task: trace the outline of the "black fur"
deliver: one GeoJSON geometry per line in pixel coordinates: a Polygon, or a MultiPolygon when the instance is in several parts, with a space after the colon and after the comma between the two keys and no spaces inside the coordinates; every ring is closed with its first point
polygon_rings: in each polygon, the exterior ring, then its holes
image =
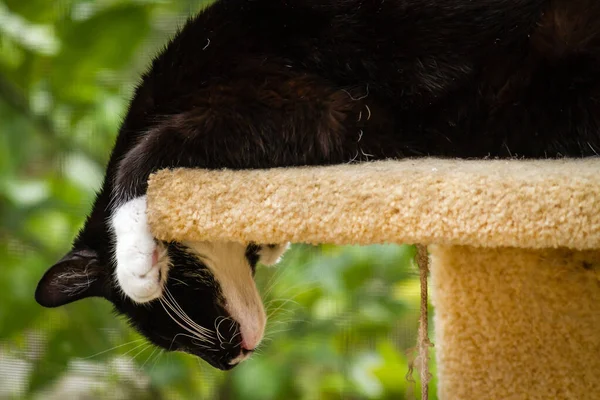
{"type": "Polygon", "coordinates": [[[246,249],[245,256],[248,261],[249,265],[251,266],[253,275],[254,275],[256,270],[256,266],[260,258],[259,253],[261,249],[261,246],[254,243],[250,243],[247,247],[246,249]]]}
{"type": "MultiPolygon", "coordinates": [[[[148,174],[161,168],[190,167],[242,169],[355,162],[385,158],[430,156],[451,157],[521,157],[530,158],[595,156],[600,147],[600,2],[596,0],[327,0],[220,0],[191,20],[153,62],[134,95],[109,162],[106,177],[90,215],[74,243],[72,253],[45,276],[38,287],[38,302],[54,307],[90,295],[104,296],[132,321],[133,325],[157,344],[168,349],[173,343],[173,325],[158,303],[138,307],[117,294],[111,275],[114,268],[111,239],[107,223],[112,207],[146,192],[148,174]],[[61,283],[56,270],[85,268],[96,280],[89,290],[70,297],[56,294],[61,283]]],[[[211,326],[224,312],[218,301],[219,285],[179,286],[174,279],[181,270],[191,266],[180,247],[169,244],[169,254],[178,260],[167,286],[186,309],[201,303],[208,311],[192,315],[199,324],[211,326]]],[[[188,343],[174,344],[201,356],[220,368],[225,365],[188,343]]],[[[249,260],[255,260],[256,249],[249,249],[249,260]]]]}
{"type": "MultiPolygon", "coordinates": [[[[239,336],[239,326],[235,321],[226,318],[228,313],[224,310],[224,301],[218,284],[206,267],[198,262],[197,258],[187,253],[180,244],[170,243],[168,249],[172,264],[178,266],[169,270],[168,285],[169,295],[174,297],[185,310],[187,316],[200,326],[214,330],[219,323],[219,337],[209,334],[206,341],[195,340],[190,333],[180,326],[174,325],[172,317],[182,321],[165,301],[154,301],[138,307],[123,297],[111,299],[118,312],[129,316],[131,325],[155,344],[169,350],[179,350],[200,356],[217,368],[230,369],[228,361],[238,356],[240,352],[240,340],[236,340],[239,336]]],[[[171,301],[171,306],[175,307],[171,301]]]]}

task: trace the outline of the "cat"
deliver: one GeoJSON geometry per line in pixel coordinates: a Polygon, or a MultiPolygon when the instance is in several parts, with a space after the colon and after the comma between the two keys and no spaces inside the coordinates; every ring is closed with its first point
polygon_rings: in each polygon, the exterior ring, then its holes
{"type": "Polygon", "coordinates": [[[600,3],[596,0],[293,0],[218,0],[190,19],[152,63],[136,89],[109,160],[104,181],[89,215],[68,253],[42,276],[34,296],[40,305],[52,308],[95,295],[109,300],[131,325],[157,347],[197,355],[215,367],[227,371],[248,358],[261,342],[266,324],[265,311],[253,279],[257,264],[275,264],[287,247],[283,244],[187,242],[161,242],[152,237],[145,218],[147,178],[158,169],[183,167],[244,169],[336,164],[380,159],[430,156],[464,158],[547,158],[596,156],[600,146],[600,3]]]}

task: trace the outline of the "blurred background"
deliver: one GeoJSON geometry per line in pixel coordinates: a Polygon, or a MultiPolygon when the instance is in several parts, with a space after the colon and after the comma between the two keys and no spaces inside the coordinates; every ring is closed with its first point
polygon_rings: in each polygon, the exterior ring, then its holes
{"type": "MultiPolygon", "coordinates": [[[[405,379],[410,350],[416,343],[419,294],[418,274],[413,262],[414,247],[389,245],[359,247],[295,245],[277,268],[261,268],[256,276],[270,315],[267,337],[258,354],[231,372],[223,373],[188,355],[165,353],[146,343],[112,312],[108,301],[90,299],[58,309],[43,309],[34,302],[33,293],[41,274],[66,252],[90,208],[120,122],[140,73],[186,18],[206,6],[207,1],[125,0],[9,0],[0,2],[0,399],[404,399],[412,385],[405,379]]],[[[430,398],[434,398],[436,379],[430,383],[430,398]]]]}

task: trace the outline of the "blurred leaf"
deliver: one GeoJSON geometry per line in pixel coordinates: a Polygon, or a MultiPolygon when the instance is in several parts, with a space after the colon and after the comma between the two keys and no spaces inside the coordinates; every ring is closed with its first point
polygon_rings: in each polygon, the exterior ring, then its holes
{"type": "Polygon", "coordinates": [[[382,363],[378,366],[371,369],[372,373],[376,376],[389,394],[396,394],[399,396],[405,392],[406,384],[405,377],[407,370],[407,362],[404,356],[396,349],[394,345],[389,342],[382,341],[379,344],[377,349],[379,354],[382,358],[382,363]]]}
{"type": "Polygon", "coordinates": [[[2,3],[0,3],[0,32],[20,44],[24,47],[31,51],[46,55],[54,55],[59,49],[60,42],[55,35],[53,26],[40,24],[35,24],[28,21],[20,15],[10,12],[8,8],[2,3]]]}
{"type": "Polygon", "coordinates": [[[232,375],[232,381],[234,398],[241,398],[251,400],[265,400],[276,399],[287,379],[287,370],[279,367],[263,357],[255,357],[251,364],[242,365],[236,373],[232,375]],[[269,379],[264,379],[264,377],[269,377],[269,379]]]}
{"type": "Polygon", "coordinates": [[[63,160],[63,168],[66,178],[72,182],[77,184],[80,188],[92,193],[100,186],[104,173],[97,164],[93,163],[82,154],[69,154],[63,160]]]}
{"type": "Polygon", "coordinates": [[[71,342],[68,340],[70,335],[68,330],[66,328],[53,332],[45,347],[45,350],[41,358],[35,364],[28,383],[28,389],[29,393],[33,393],[42,389],[48,386],[68,368],[69,361],[73,356],[71,342]]]}
{"type": "MultiPolygon", "coordinates": [[[[29,21],[36,23],[52,23],[58,16],[58,12],[61,8],[51,1],[43,0],[29,0],[25,1],[17,0],[4,0],[7,7],[12,13],[21,15],[21,16],[29,21]]],[[[62,0],[62,6],[65,7],[68,5],[68,1],[62,0]]]]}
{"type": "Polygon", "coordinates": [[[0,184],[0,192],[3,192],[12,202],[17,203],[23,206],[30,206],[40,202],[48,198],[50,192],[48,182],[41,180],[18,181],[12,180],[6,180],[0,184]]]}
{"type": "Polygon", "coordinates": [[[128,63],[133,55],[135,50],[143,41],[149,30],[149,8],[141,4],[125,4],[103,10],[82,21],[73,21],[63,27],[62,32],[63,45],[61,51],[53,62],[50,78],[50,82],[54,92],[63,100],[87,102],[93,101],[97,92],[98,74],[105,69],[119,69],[128,63]]]}

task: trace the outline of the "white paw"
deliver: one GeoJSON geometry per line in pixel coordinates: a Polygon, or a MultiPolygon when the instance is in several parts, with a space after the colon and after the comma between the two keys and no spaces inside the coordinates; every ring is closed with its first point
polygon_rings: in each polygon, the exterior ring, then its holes
{"type": "Polygon", "coordinates": [[[116,267],[115,276],[121,289],[129,298],[138,303],[143,303],[151,301],[161,296],[164,283],[168,273],[168,262],[166,258],[166,249],[161,245],[157,245],[149,230],[146,217],[146,196],[132,200],[119,207],[114,214],[111,222],[116,238],[116,267]]]}
{"type": "Polygon", "coordinates": [[[123,292],[134,301],[140,303],[148,302],[154,300],[162,295],[162,289],[168,272],[167,265],[161,258],[164,258],[164,249],[160,248],[155,243],[152,237],[137,237],[130,236],[123,238],[117,237],[116,256],[117,263],[116,274],[117,280],[123,292]]]}

